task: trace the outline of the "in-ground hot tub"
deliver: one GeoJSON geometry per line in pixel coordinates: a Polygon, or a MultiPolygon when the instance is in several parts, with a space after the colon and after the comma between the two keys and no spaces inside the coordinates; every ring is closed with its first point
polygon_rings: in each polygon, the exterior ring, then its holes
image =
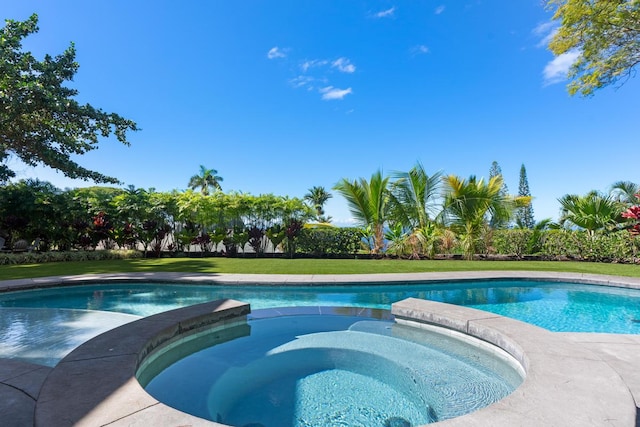
{"type": "MultiPolygon", "coordinates": [[[[636,408],[633,397],[620,375],[595,354],[560,335],[517,321],[477,310],[416,299],[407,299],[393,305],[392,310],[397,322],[422,328],[443,327],[453,335],[471,336],[499,347],[514,357],[526,371],[526,378],[514,392],[494,404],[469,414],[444,421],[443,425],[450,427],[464,427],[471,425],[513,426],[564,425],[609,425],[614,419],[617,426],[636,426],[636,408]]],[[[246,319],[250,312],[248,304],[230,300],[218,300],[158,314],[132,322],[97,336],[76,349],[55,366],[42,386],[36,405],[34,426],[39,427],[53,427],[111,425],[187,425],[198,426],[221,425],[172,408],[152,397],[143,389],[135,375],[146,360],[167,346],[204,331],[219,331],[210,335],[213,341],[222,342],[247,334],[246,319]]],[[[360,310],[339,309],[354,315],[360,314],[360,310]]],[[[324,311],[316,307],[308,310],[320,313],[324,311]]],[[[396,425],[404,420],[388,420],[396,425]]]]}
{"type": "Polygon", "coordinates": [[[504,351],[475,339],[459,339],[446,334],[395,324],[385,310],[365,310],[365,314],[376,317],[353,316],[353,310],[323,308],[324,314],[303,314],[295,308],[288,308],[285,316],[271,317],[273,310],[254,312],[247,325],[235,325],[235,332],[228,331],[224,343],[214,334],[204,331],[164,347],[145,360],[137,374],[139,381],[151,395],[167,405],[196,416],[232,426],[328,426],[332,425],[404,427],[422,425],[463,415],[492,404],[511,393],[522,381],[523,373],[519,364],[504,351]]]}

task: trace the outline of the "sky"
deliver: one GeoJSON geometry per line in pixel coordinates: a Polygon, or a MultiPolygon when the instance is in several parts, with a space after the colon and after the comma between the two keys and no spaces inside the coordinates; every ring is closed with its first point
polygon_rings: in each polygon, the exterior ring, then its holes
{"type": "MultiPolygon", "coordinates": [[[[303,197],[313,185],[330,189],[341,179],[369,178],[378,169],[389,175],[422,163],[427,172],[487,178],[493,161],[499,164],[510,193],[517,194],[520,166],[525,164],[536,220],[559,217],[559,198],[566,194],[584,194],[591,190],[607,191],[616,180],[637,181],[637,108],[640,91],[638,78],[600,90],[590,98],[568,95],[565,75],[572,57],[555,57],[545,46],[555,27],[543,1],[454,0],[402,1],[337,0],[167,1],[141,2],[117,0],[94,2],[62,0],[0,0],[1,18],[23,20],[37,12],[40,32],[25,39],[23,47],[41,60],[45,54],[58,55],[74,42],[80,67],[70,86],[80,91],[77,100],[136,121],[141,131],[129,134],[129,148],[113,138],[101,141],[98,149],[75,159],[83,166],[120,179],[124,185],[160,191],[183,190],[202,165],[217,170],[224,191],[303,197]]],[[[94,183],[69,179],[45,167],[30,168],[12,158],[11,163],[19,179],[38,178],[62,188],[89,186],[94,183]]],[[[343,197],[334,191],[325,209],[338,226],[352,222],[343,197]]]]}

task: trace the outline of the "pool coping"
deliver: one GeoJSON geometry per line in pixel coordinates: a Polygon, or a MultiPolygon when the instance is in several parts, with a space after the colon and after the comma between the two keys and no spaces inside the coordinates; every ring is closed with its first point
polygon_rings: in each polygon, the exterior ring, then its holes
{"type": "MultiPolygon", "coordinates": [[[[527,373],[524,383],[510,396],[493,405],[468,415],[439,423],[446,426],[555,425],[636,425],[636,403],[628,385],[607,359],[574,337],[593,334],[555,333],[518,321],[478,310],[441,303],[410,299],[394,304],[393,309],[397,319],[419,326],[436,325],[471,335],[503,348],[522,363],[527,373]]],[[[169,425],[222,426],[216,423],[185,414],[156,401],[144,391],[135,378],[135,370],[157,336],[175,338],[181,323],[192,324],[194,317],[208,324],[214,324],[224,318],[219,326],[235,321],[215,307],[221,302],[210,302],[162,313],[138,320],[105,333],[78,347],[54,368],[45,381],[37,399],[34,426],[89,425],[169,425]]],[[[0,291],[15,290],[105,281],[173,281],[194,283],[283,285],[369,284],[381,281],[403,283],[455,280],[493,280],[508,279],[565,281],[633,288],[640,288],[640,279],[592,274],[499,271],[360,275],[313,275],[309,276],[154,273],[66,276],[0,282],[0,291]]],[[[242,311],[249,309],[243,303],[225,302],[221,308],[242,311]]],[[[616,334],[594,334],[614,341],[619,342],[616,334]]],[[[635,345],[640,349],[640,340],[628,343],[635,345]]]]}

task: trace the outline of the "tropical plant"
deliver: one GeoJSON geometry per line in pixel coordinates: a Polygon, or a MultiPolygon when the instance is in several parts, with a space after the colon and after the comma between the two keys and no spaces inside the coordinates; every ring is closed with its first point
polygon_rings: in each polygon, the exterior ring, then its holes
{"type": "Polygon", "coordinates": [[[295,252],[296,244],[296,239],[300,233],[303,227],[302,221],[292,218],[287,221],[285,225],[285,233],[287,241],[287,248],[290,258],[292,258],[295,252]]]}
{"type": "Polygon", "coordinates": [[[395,179],[391,187],[393,219],[400,222],[405,226],[415,229],[427,226],[438,215],[439,199],[439,195],[442,179],[442,172],[437,172],[430,176],[426,172],[422,164],[418,162],[412,169],[407,172],[397,172],[392,175],[395,179]]]}
{"type": "Polygon", "coordinates": [[[272,245],[274,253],[286,237],[286,231],[285,227],[281,224],[274,224],[265,231],[265,233],[272,245]]]}
{"type": "Polygon", "coordinates": [[[630,181],[619,181],[614,183],[611,187],[610,192],[611,197],[615,200],[628,206],[634,205],[638,203],[638,199],[635,195],[640,194],[640,185],[630,181]]]}
{"type": "MultiPolygon", "coordinates": [[[[502,170],[497,161],[493,161],[490,168],[489,173],[489,179],[499,176],[503,178],[503,182],[501,192],[504,197],[507,197],[509,193],[508,187],[504,181],[504,178],[502,174],[502,170]]],[[[509,224],[505,223],[503,218],[494,217],[490,214],[489,224],[491,228],[503,228],[509,224]]]]}
{"type": "Polygon", "coordinates": [[[387,252],[394,255],[398,256],[402,256],[407,254],[410,251],[409,244],[408,234],[400,222],[392,224],[388,227],[385,233],[384,237],[388,243],[387,252]]]}
{"type": "Polygon", "coordinates": [[[219,191],[223,190],[222,189],[220,184],[223,180],[223,178],[217,175],[217,170],[213,169],[208,169],[204,166],[200,164],[200,169],[199,174],[194,175],[190,178],[188,186],[194,190],[200,187],[202,195],[209,195],[211,187],[212,188],[219,191]]]}
{"type": "Polygon", "coordinates": [[[475,176],[471,176],[468,180],[462,179],[454,175],[450,175],[445,178],[446,191],[444,208],[443,212],[445,221],[460,237],[460,242],[464,253],[467,259],[471,259],[479,245],[483,230],[486,230],[488,215],[500,222],[508,222],[516,208],[530,202],[530,198],[524,197],[511,197],[502,193],[503,180],[500,175],[493,177],[486,182],[482,179],[478,180],[475,176]]]}
{"type": "Polygon", "coordinates": [[[585,230],[593,238],[596,231],[612,231],[622,220],[621,214],[624,207],[610,196],[602,194],[596,191],[592,191],[583,196],[568,194],[558,199],[561,206],[561,211],[559,223],[564,226],[575,226],[585,230]]]}
{"type": "Polygon", "coordinates": [[[359,224],[364,227],[370,227],[373,235],[373,246],[370,253],[379,254],[384,251],[384,225],[387,219],[387,215],[389,211],[389,177],[383,177],[382,172],[379,170],[371,176],[369,181],[363,178],[356,180],[350,181],[344,178],[337,183],[334,187],[347,201],[351,213],[359,224]]]}
{"type": "Polygon", "coordinates": [[[417,163],[409,172],[397,172],[392,175],[395,179],[391,187],[390,216],[408,230],[405,234],[412,253],[411,258],[419,258],[420,253],[433,253],[433,237],[435,230],[434,219],[439,214],[438,209],[440,205],[440,189],[442,181],[442,175],[439,171],[429,177],[421,163],[417,163]]]}
{"type": "Polygon", "coordinates": [[[308,193],[304,195],[304,200],[309,201],[316,212],[317,218],[319,222],[330,222],[331,217],[325,217],[324,205],[329,199],[333,197],[331,193],[327,191],[324,187],[320,186],[314,186],[308,190],[308,193]]]}

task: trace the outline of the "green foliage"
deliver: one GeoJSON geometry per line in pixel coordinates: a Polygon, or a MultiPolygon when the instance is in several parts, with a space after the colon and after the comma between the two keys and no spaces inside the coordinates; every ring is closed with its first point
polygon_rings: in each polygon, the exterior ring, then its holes
{"type": "Polygon", "coordinates": [[[141,251],[127,250],[103,250],[101,251],[86,251],[46,252],[38,253],[34,252],[16,253],[0,253],[0,265],[34,264],[60,262],[95,261],[135,259],[143,257],[141,251]]]}
{"type": "Polygon", "coordinates": [[[315,186],[310,188],[307,194],[306,193],[303,199],[311,203],[311,206],[315,209],[317,216],[318,221],[323,222],[330,222],[331,218],[329,217],[325,217],[324,206],[329,199],[333,197],[331,193],[327,191],[324,187],[320,186],[315,186]]]}
{"type": "Polygon", "coordinates": [[[362,227],[370,227],[373,238],[373,245],[371,251],[374,254],[381,254],[384,250],[384,225],[386,221],[390,206],[389,201],[389,177],[383,177],[382,172],[379,170],[370,177],[372,178],[368,181],[364,178],[351,181],[343,178],[334,187],[347,201],[351,213],[362,227]]]}
{"type": "Polygon", "coordinates": [[[623,210],[623,206],[611,197],[593,191],[584,196],[568,194],[558,199],[561,205],[561,211],[560,224],[564,224],[576,226],[585,230],[593,236],[596,231],[606,231],[614,229],[622,220],[621,214],[623,210]]]}
{"type": "MultiPolygon", "coordinates": [[[[534,229],[535,223],[532,204],[530,203],[522,207],[517,208],[515,217],[517,226],[521,228],[534,229]]],[[[519,187],[518,196],[523,197],[531,197],[525,165],[523,163],[520,168],[519,179],[519,187]]]]}
{"type": "Polygon", "coordinates": [[[361,240],[361,232],[359,228],[318,227],[305,227],[301,231],[297,238],[296,247],[298,253],[309,255],[316,257],[339,256],[354,255],[359,251],[361,240]]]}
{"type": "Polygon", "coordinates": [[[201,194],[206,196],[210,194],[210,187],[217,191],[223,191],[220,184],[223,180],[223,178],[217,175],[217,170],[213,169],[208,169],[201,165],[200,166],[200,173],[191,177],[188,184],[189,188],[194,190],[200,187],[201,191],[201,194]]]}
{"type": "Polygon", "coordinates": [[[570,81],[568,88],[570,94],[580,93],[585,96],[591,95],[595,90],[633,76],[633,70],[640,60],[640,2],[636,0],[548,0],[548,6],[555,11],[553,19],[559,22],[560,26],[548,46],[555,55],[577,53],[578,55],[569,72],[570,81]]]}
{"type": "Polygon", "coordinates": [[[483,231],[487,230],[487,216],[491,217],[498,223],[507,223],[517,207],[529,203],[531,199],[518,197],[514,198],[502,193],[503,180],[499,174],[486,182],[482,179],[478,180],[472,175],[467,181],[454,175],[449,175],[445,180],[447,188],[444,206],[445,220],[458,235],[460,244],[467,259],[471,259],[474,253],[478,253],[481,249],[483,231]]]}
{"type": "Polygon", "coordinates": [[[634,262],[634,258],[637,248],[637,243],[635,238],[625,231],[619,231],[612,233],[588,233],[584,231],[566,230],[549,230],[546,234],[541,253],[546,259],[558,259],[567,258],[587,261],[610,262],[634,262]]]}
{"type": "Polygon", "coordinates": [[[533,230],[527,229],[503,229],[501,230],[495,230],[493,234],[493,246],[497,254],[511,255],[515,255],[519,257],[526,254],[533,254],[530,248],[530,243],[534,234],[533,230]]]}
{"type": "Polygon", "coordinates": [[[426,172],[422,164],[418,162],[412,169],[407,172],[398,172],[394,174],[395,180],[391,187],[391,216],[393,220],[400,223],[406,228],[416,229],[428,226],[438,214],[438,206],[442,177],[441,173],[437,172],[430,176],[426,172]]]}
{"type": "MultiPolygon", "coordinates": [[[[4,28],[0,29],[0,161],[4,161],[8,153],[12,153],[30,166],[43,164],[58,170],[71,178],[89,179],[96,182],[117,183],[117,179],[86,169],[71,159],[72,155],[79,155],[98,148],[99,137],[108,137],[113,133],[121,143],[127,145],[126,132],[139,130],[135,122],[125,119],[114,113],[107,113],[88,104],[82,105],[75,101],[78,91],[65,86],[65,82],[72,81],[79,66],[75,61],[75,48],[73,44],[61,54],[54,58],[48,55],[40,62],[31,53],[22,51],[22,42],[28,35],[38,32],[38,18],[35,14],[23,22],[7,20],[4,28]]],[[[0,182],[13,175],[4,164],[0,172],[0,182]]]]}

